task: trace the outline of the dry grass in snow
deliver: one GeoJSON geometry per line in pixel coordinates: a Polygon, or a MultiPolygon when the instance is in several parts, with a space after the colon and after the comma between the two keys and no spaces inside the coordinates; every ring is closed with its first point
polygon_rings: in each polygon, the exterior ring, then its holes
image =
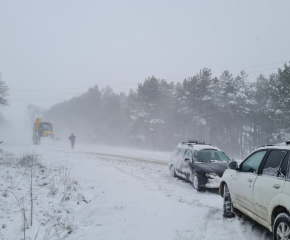
{"type": "Polygon", "coordinates": [[[40,155],[34,152],[28,152],[19,157],[17,157],[12,154],[4,152],[0,156],[0,240],[15,239],[42,239],[46,240],[55,238],[61,239],[74,233],[78,227],[74,220],[74,211],[89,201],[80,193],[81,189],[77,181],[72,178],[71,173],[72,166],[66,166],[54,167],[46,166],[42,161],[40,155]]]}

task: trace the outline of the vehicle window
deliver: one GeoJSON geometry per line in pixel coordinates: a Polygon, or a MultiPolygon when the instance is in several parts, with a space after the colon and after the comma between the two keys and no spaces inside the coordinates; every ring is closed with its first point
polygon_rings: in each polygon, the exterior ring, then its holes
{"type": "Polygon", "coordinates": [[[177,156],[180,150],[181,149],[177,148],[172,152],[172,156],[175,157],[177,156]]]}
{"type": "Polygon", "coordinates": [[[184,156],[184,159],[187,158],[191,159],[191,151],[189,150],[187,150],[184,156]]]}
{"type": "Polygon", "coordinates": [[[242,164],[240,171],[242,172],[246,172],[257,173],[260,165],[267,151],[268,150],[262,150],[264,151],[260,151],[253,154],[245,160],[242,164]]]}
{"type": "Polygon", "coordinates": [[[194,159],[198,162],[229,162],[229,158],[222,152],[218,150],[214,149],[206,149],[202,150],[196,151],[194,153],[194,159]]]}
{"type": "Polygon", "coordinates": [[[183,158],[184,154],[186,150],[187,149],[181,149],[178,155],[179,158],[183,158]]]}
{"type": "Polygon", "coordinates": [[[290,158],[289,152],[284,159],[283,163],[282,163],[279,173],[279,175],[277,176],[289,178],[290,177],[289,172],[289,156],[290,158]]]}
{"type": "Polygon", "coordinates": [[[269,155],[263,168],[262,175],[277,176],[278,174],[279,168],[287,152],[288,151],[282,150],[272,150],[269,155]]]}
{"type": "Polygon", "coordinates": [[[45,131],[52,131],[52,124],[50,123],[41,123],[40,126],[41,129],[45,131]]]}

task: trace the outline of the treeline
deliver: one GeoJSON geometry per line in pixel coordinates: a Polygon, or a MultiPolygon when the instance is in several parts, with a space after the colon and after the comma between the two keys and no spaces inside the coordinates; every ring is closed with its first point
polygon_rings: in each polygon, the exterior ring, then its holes
{"type": "MultiPolygon", "coordinates": [[[[2,110],[2,108],[8,106],[8,103],[9,89],[6,83],[2,80],[2,76],[0,72],[0,110],[2,110]]],[[[2,113],[0,111],[0,129],[4,127],[7,123],[7,121],[4,117],[2,113]]],[[[1,138],[0,140],[1,142],[1,138]]]]}
{"type": "Polygon", "coordinates": [[[114,144],[143,147],[158,150],[172,150],[181,141],[196,139],[211,143],[226,151],[232,157],[241,158],[256,148],[269,143],[279,142],[289,138],[290,127],[289,123],[290,113],[290,66],[285,64],[283,68],[267,77],[260,75],[255,82],[250,82],[246,73],[242,71],[239,75],[234,77],[229,71],[225,71],[219,76],[213,76],[210,69],[205,68],[194,76],[186,79],[181,83],[175,83],[153,77],[148,78],[142,83],[138,84],[137,90],[131,90],[129,94],[121,93],[116,93],[109,87],[100,90],[97,86],[91,88],[83,95],[55,105],[45,112],[45,117],[54,121],[57,133],[67,136],[73,131],[79,139],[100,144],[114,144]]]}

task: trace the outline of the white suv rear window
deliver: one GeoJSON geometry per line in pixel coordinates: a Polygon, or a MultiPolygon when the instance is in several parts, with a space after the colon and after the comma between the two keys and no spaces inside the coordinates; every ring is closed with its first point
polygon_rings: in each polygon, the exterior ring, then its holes
{"type": "Polygon", "coordinates": [[[278,174],[279,168],[284,158],[287,153],[287,151],[283,150],[272,150],[268,156],[262,172],[263,175],[277,176],[278,174]]]}

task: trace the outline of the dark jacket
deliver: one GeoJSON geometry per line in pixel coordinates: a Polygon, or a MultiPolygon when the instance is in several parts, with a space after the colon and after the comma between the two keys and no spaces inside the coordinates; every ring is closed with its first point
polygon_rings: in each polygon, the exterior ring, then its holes
{"type": "Polygon", "coordinates": [[[70,142],[71,141],[75,141],[76,136],[73,134],[69,137],[70,142]]]}

